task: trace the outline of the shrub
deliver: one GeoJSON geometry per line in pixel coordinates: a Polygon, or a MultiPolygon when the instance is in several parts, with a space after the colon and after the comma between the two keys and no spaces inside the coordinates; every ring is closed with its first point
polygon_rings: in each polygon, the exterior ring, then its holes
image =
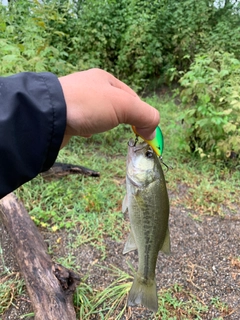
{"type": "Polygon", "coordinates": [[[163,12],[163,5],[158,1],[152,1],[148,2],[139,0],[137,1],[132,1],[126,12],[127,24],[121,39],[120,51],[119,52],[117,64],[117,71],[126,82],[134,86],[136,90],[140,90],[144,89],[150,80],[160,76],[162,65],[163,67],[163,57],[164,35],[161,29],[165,19],[159,19],[163,12]]]}
{"type": "Polygon", "coordinates": [[[122,32],[125,27],[125,15],[124,13],[125,7],[121,1],[110,0],[106,1],[96,0],[93,1],[89,0],[83,3],[81,12],[79,13],[78,32],[75,42],[78,49],[77,56],[78,54],[77,64],[80,69],[84,69],[94,67],[98,67],[109,71],[110,72],[115,73],[115,65],[118,54],[122,32]]]}
{"type": "Polygon", "coordinates": [[[0,75],[7,75],[24,71],[36,71],[34,72],[47,71],[52,72],[58,75],[62,75],[74,70],[73,65],[63,60],[63,51],[51,45],[51,38],[54,30],[49,31],[44,20],[45,16],[50,16],[49,10],[53,8],[36,2],[32,3],[19,0],[10,5],[8,10],[0,5],[0,9],[5,13],[2,16],[3,19],[0,25],[2,32],[0,38],[0,75]]]}
{"type": "Polygon", "coordinates": [[[188,150],[197,152],[202,156],[212,156],[223,159],[238,155],[240,152],[240,101],[239,94],[240,72],[240,61],[235,58],[234,55],[226,52],[214,52],[204,55],[197,55],[188,72],[180,79],[180,83],[183,88],[180,96],[185,109],[182,115],[186,124],[186,140],[188,144],[188,150]]]}
{"type": "Polygon", "coordinates": [[[182,72],[188,71],[191,63],[195,58],[196,54],[207,52],[214,47],[215,52],[221,49],[234,54],[240,60],[239,39],[239,12],[240,4],[227,2],[222,6],[214,0],[183,0],[154,0],[150,1],[140,0],[46,0],[42,1],[30,0],[10,1],[9,6],[3,6],[0,2],[0,38],[4,47],[0,47],[0,56],[8,55],[3,62],[10,64],[1,66],[1,74],[7,74],[23,70],[34,71],[50,71],[60,75],[76,70],[82,70],[94,67],[99,67],[112,73],[140,91],[151,85],[152,89],[163,82],[176,80],[182,72]]]}

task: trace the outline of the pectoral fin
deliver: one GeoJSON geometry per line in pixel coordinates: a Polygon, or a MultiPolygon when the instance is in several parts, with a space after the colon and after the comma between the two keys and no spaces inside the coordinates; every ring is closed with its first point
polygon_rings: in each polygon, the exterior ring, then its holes
{"type": "Polygon", "coordinates": [[[128,201],[127,194],[126,194],[123,200],[122,205],[122,213],[125,213],[123,214],[127,213],[128,209],[128,201]]]}
{"type": "Polygon", "coordinates": [[[171,250],[170,239],[170,235],[168,227],[167,229],[164,242],[161,248],[159,249],[166,254],[170,254],[171,250]]]}
{"type": "Polygon", "coordinates": [[[133,235],[132,231],[131,231],[126,242],[123,252],[123,254],[125,254],[129,252],[137,249],[136,243],[133,235]]]}

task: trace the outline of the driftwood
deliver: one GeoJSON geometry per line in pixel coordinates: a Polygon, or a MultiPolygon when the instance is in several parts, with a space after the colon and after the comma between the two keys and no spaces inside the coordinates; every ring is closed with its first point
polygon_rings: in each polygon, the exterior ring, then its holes
{"type": "Polygon", "coordinates": [[[58,163],[56,162],[48,171],[41,173],[44,179],[48,180],[56,178],[59,178],[66,175],[73,174],[79,174],[87,176],[96,177],[100,177],[100,173],[91,169],[81,166],[77,165],[62,163],[58,163]]]}
{"type": "MultiPolygon", "coordinates": [[[[25,280],[27,289],[32,303],[35,315],[35,320],[72,320],[77,319],[73,305],[73,294],[80,281],[79,275],[68,269],[60,265],[53,262],[47,252],[47,246],[37,228],[23,205],[12,192],[0,201],[0,217],[3,222],[14,245],[16,259],[20,268],[22,274],[25,280]]],[[[57,178],[70,174],[81,174],[94,177],[99,177],[100,173],[82,166],[62,163],[55,163],[51,169],[41,174],[46,180],[57,178]]]]}
{"type": "Polygon", "coordinates": [[[33,307],[35,315],[35,320],[72,320],[76,319],[75,311],[73,306],[72,297],[76,287],[79,283],[80,279],[78,275],[62,266],[54,263],[48,254],[46,244],[22,203],[12,193],[0,200],[0,215],[14,245],[16,257],[22,274],[25,280],[27,288],[33,307]]]}

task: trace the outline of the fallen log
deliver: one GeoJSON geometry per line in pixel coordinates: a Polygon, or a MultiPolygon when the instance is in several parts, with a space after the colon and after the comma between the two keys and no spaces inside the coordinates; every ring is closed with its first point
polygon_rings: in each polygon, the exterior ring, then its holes
{"type": "Polygon", "coordinates": [[[83,166],[70,164],[64,163],[60,163],[56,162],[49,170],[42,173],[41,174],[44,179],[48,180],[52,179],[57,178],[71,174],[77,174],[94,177],[100,177],[100,173],[98,172],[83,166]]]}
{"type": "Polygon", "coordinates": [[[68,269],[58,264],[55,264],[47,253],[47,246],[37,228],[23,205],[12,193],[0,200],[0,215],[5,226],[12,240],[15,250],[16,257],[22,274],[25,280],[26,285],[33,307],[35,315],[35,320],[70,320],[77,319],[73,305],[73,294],[80,281],[79,275],[68,269]]]}

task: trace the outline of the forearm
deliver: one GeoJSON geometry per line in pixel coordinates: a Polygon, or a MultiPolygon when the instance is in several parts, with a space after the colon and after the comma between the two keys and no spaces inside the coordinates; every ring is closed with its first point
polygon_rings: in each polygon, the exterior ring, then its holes
{"type": "Polygon", "coordinates": [[[57,77],[49,73],[23,73],[13,76],[0,78],[0,198],[34,177],[39,173],[50,168],[54,162],[56,158],[62,142],[66,126],[66,106],[61,87],[57,77]]]}

